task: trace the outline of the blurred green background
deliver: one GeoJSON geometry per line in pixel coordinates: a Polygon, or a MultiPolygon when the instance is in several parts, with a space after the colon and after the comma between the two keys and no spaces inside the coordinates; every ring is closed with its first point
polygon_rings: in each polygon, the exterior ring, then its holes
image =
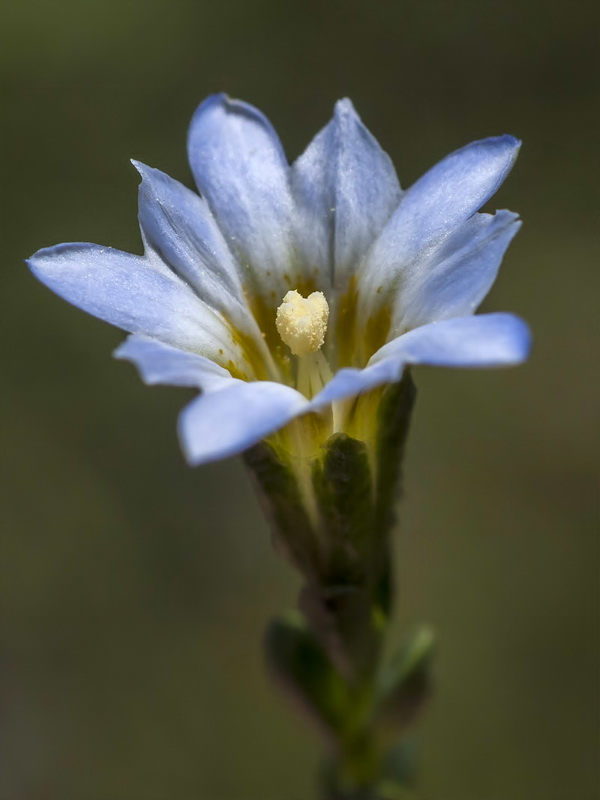
{"type": "Polygon", "coordinates": [[[415,376],[420,392],[406,464],[406,490],[395,548],[402,592],[394,640],[419,620],[432,623],[439,635],[438,690],[422,726],[422,787],[427,800],[590,800],[597,797],[598,689],[596,466],[597,257],[594,224],[597,119],[593,117],[596,17],[593,2],[311,0],[167,0],[23,0],[4,5],[0,57],[4,95],[2,131],[3,433],[2,641],[1,800],[311,800],[318,744],[270,687],[264,674],[259,643],[267,618],[295,601],[296,577],[272,552],[267,530],[238,459],[193,470],[185,466],[175,435],[176,415],[191,393],[171,388],[145,388],[130,365],[109,357],[123,334],[61,302],[31,277],[21,261],[39,247],[63,241],[93,241],[139,252],[136,212],[137,176],[127,159],[136,157],[191,185],[185,157],[185,130],[194,108],[209,92],[224,90],[255,103],[269,115],[293,159],[328,119],[334,100],[347,94],[394,161],[404,187],[449,151],[479,137],[510,131],[525,141],[517,167],[492,204],[520,211],[525,221],[484,309],[517,311],[531,323],[536,344],[528,366],[498,373],[418,369],[415,376]]]}

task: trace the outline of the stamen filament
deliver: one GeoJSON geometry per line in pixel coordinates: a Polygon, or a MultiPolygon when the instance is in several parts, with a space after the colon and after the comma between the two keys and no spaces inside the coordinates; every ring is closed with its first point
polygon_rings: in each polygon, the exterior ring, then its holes
{"type": "Polygon", "coordinates": [[[319,351],[317,352],[297,357],[297,369],[296,388],[309,399],[311,399],[322,390],[332,377],[332,373],[328,363],[323,353],[319,351]]]}

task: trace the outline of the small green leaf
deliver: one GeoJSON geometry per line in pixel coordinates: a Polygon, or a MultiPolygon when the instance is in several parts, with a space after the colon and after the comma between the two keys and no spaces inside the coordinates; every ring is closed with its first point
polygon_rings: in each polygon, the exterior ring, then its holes
{"type": "Polygon", "coordinates": [[[422,708],[431,691],[431,672],[434,644],[434,635],[430,628],[423,626],[414,633],[392,660],[389,666],[380,679],[375,719],[378,728],[389,733],[394,738],[412,723],[422,708]]]}
{"type": "Polygon", "coordinates": [[[359,683],[362,678],[371,672],[379,657],[382,639],[381,630],[377,617],[373,612],[371,595],[365,587],[348,585],[328,586],[307,583],[302,589],[299,600],[299,607],[306,616],[313,631],[334,665],[350,683],[359,683]]]}
{"type": "Polygon", "coordinates": [[[317,726],[329,743],[338,741],[344,724],[348,698],[347,690],[339,674],[334,670],[319,644],[298,612],[291,612],[272,621],[266,630],[265,647],[268,667],[276,682],[285,692],[317,726]]]}

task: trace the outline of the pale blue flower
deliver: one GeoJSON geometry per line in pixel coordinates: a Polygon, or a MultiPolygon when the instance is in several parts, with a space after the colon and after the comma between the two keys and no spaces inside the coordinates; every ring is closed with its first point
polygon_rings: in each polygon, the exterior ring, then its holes
{"type": "Polygon", "coordinates": [[[504,252],[520,225],[516,215],[506,210],[491,215],[477,212],[508,176],[520,144],[508,134],[475,142],[447,156],[407,190],[401,190],[391,161],[359,119],[349,100],[338,101],[333,118],[290,167],[274,129],[258,109],[218,94],[202,103],[193,117],[188,138],[189,159],[199,195],[158,170],[133,162],[140,173],[139,216],[145,255],[139,256],[92,244],[63,244],[38,251],[28,262],[36,277],[68,301],[132,334],[115,355],[135,362],[146,382],[198,387],[202,392],[183,410],[180,420],[181,440],[190,463],[201,463],[239,453],[300,417],[323,437],[349,427],[353,411],[352,397],[400,379],[407,364],[465,367],[493,367],[519,363],[527,357],[530,333],[522,321],[507,312],[472,316],[493,283],[504,252]],[[322,349],[298,356],[281,340],[276,323],[277,311],[289,291],[324,293],[330,314],[319,321],[326,334],[322,349]]]}

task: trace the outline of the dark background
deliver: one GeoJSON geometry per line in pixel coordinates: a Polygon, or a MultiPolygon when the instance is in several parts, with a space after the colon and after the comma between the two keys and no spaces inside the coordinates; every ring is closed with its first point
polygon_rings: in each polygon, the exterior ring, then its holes
{"type": "Polygon", "coordinates": [[[193,470],[184,465],[175,434],[176,414],[191,394],[181,389],[143,387],[132,367],[109,356],[123,335],[60,301],[31,277],[21,261],[40,247],[63,241],[92,241],[140,252],[136,215],[137,176],[127,159],[134,156],[191,184],[185,157],[185,129],[196,105],[209,93],[222,89],[262,107],[278,130],[292,159],[329,118],[334,100],[347,94],[395,163],[404,187],[450,150],[483,136],[509,132],[523,138],[522,156],[492,205],[520,211],[525,222],[483,309],[516,311],[530,322],[536,340],[530,364],[514,370],[478,372],[420,369],[415,374],[420,393],[406,464],[406,492],[395,552],[402,586],[395,642],[413,623],[429,621],[439,634],[438,692],[422,726],[422,791],[428,800],[587,800],[597,797],[597,541],[596,537],[597,257],[594,224],[597,125],[592,112],[597,22],[591,2],[470,2],[158,0],[23,0],[4,5],[2,161],[3,433],[2,645],[1,800],[310,800],[318,744],[267,684],[258,643],[267,618],[295,601],[296,577],[271,551],[268,532],[238,459],[193,470]]]}

